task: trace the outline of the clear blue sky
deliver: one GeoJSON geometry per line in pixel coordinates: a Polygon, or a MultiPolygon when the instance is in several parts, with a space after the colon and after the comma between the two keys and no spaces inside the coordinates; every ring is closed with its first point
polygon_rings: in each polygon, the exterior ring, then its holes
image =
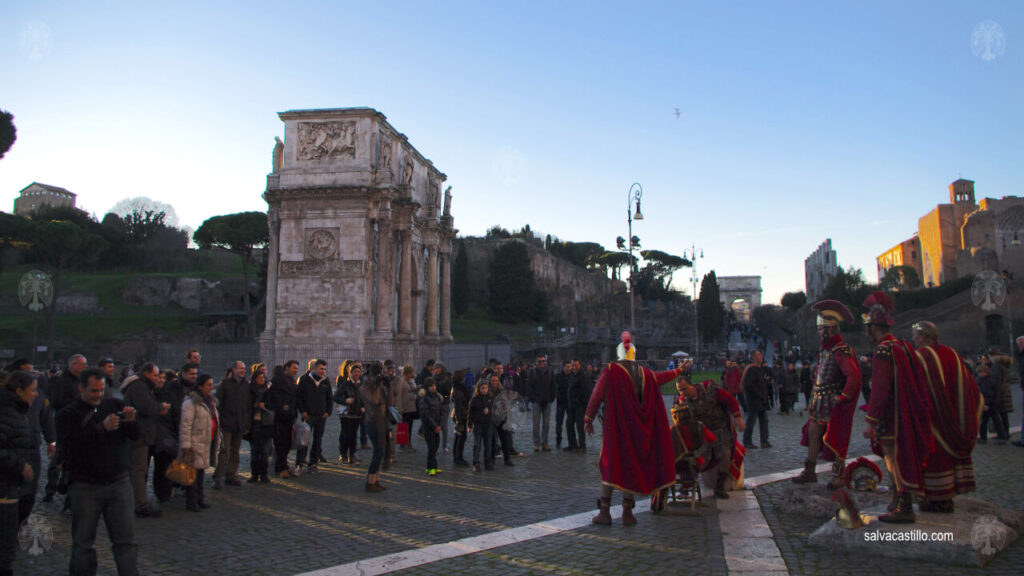
{"type": "Polygon", "coordinates": [[[0,164],[0,204],[10,211],[18,191],[34,180],[77,192],[80,206],[100,216],[122,198],[143,195],[173,204],[182,222],[196,228],[207,216],[267,208],[262,199],[274,138],[284,133],[276,112],[292,109],[359,106],[376,108],[450,179],[456,227],[464,234],[482,235],[490,225],[531,228],[569,240],[599,242],[610,248],[626,230],[627,190],[634,181],[642,183],[644,220],[633,227],[645,247],[681,255],[692,242],[704,251],[698,274],[763,275],[764,301],[777,303],[783,292],[803,289],[803,259],[830,236],[842,265],[863,268],[869,281],[875,280],[875,256],[915,232],[918,218],[947,197],[946,186],[960,175],[976,181],[978,197],[1022,196],[1024,3],[1004,1],[730,2],[568,2],[379,2],[239,2],[224,8],[209,2],[5,2],[0,7],[0,107],[15,114],[19,140],[0,164]],[[988,19],[1003,30],[1006,50],[988,62],[975,54],[970,40],[977,25],[988,19]]]}

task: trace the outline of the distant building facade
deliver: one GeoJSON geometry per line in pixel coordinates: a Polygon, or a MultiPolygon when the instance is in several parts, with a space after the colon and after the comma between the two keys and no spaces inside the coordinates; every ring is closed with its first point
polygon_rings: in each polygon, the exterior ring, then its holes
{"type": "Polygon", "coordinates": [[[21,190],[19,195],[14,202],[14,214],[26,216],[43,205],[75,207],[77,195],[65,189],[55,186],[34,182],[21,190]]]}
{"type": "Polygon", "coordinates": [[[879,283],[885,275],[887,271],[896,266],[909,266],[915,270],[920,279],[923,273],[920,256],[921,250],[920,240],[916,232],[912,237],[896,245],[877,257],[877,270],[879,283]]]}
{"type": "Polygon", "coordinates": [[[1006,271],[1014,275],[1024,274],[1024,197],[1009,196],[998,199],[984,198],[979,202],[975,201],[975,182],[960,178],[949,185],[949,203],[940,204],[919,220],[917,237],[902,242],[877,257],[879,280],[889,268],[901,264],[915,267],[925,287],[936,286],[960,277],[979,273],[984,270],[1006,271]],[[919,258],[914,262],[915,246],[919,258]]]}
{"type": "Polygon", "coordinates": [[[809,256],[805,260],[805,289],[808,301],[813,302],[821,298],[830,280],[836,275],[839,270],[836,253],[829,238],[824,242],[809,256]]]}

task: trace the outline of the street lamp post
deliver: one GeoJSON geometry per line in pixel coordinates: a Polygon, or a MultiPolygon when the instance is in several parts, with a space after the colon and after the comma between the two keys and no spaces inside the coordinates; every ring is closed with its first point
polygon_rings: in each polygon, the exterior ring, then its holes
{"type": "Polygon", "coordinates": [[[640,183],[633,183],[628,192],[627,213],[628,235],[627,239],[629,258],[628,264],[630,268],[629,281],[630,305],[630,331],[632,332],[635,328],[635,314],[634,277],[633,244],[632,224],[633,220],[642,220],[643,216],[641,210],[641,199],[643,191],[640,183]],[[632,211],[634,201],[636,206],[635,215],[632,211]]]}
{"type": "Polygon", "coordinates": [[[688,253],[684,248],[684,258],[691,262],[691,269],[692,297],[694,313],[693,335],[694,349],[694,362],[695,366],[699,360],[700,352],[700,344],[698,334],[698,319],[697,296],[697,259],[704,257],[702,249],[698,248],[692,243],[688,253]]]}

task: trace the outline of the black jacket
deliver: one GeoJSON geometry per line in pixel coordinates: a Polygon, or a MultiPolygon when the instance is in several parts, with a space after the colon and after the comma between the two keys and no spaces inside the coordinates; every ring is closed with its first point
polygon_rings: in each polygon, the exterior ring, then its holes
{"type": "Polygon", "coordinates": [[[486,395],[476,394],[470,400],[468,406],[470,426],[476,427],[479,426],[488,427],[492,425],[493,399],[490,394],[486,395]],[[484,414],[484,408],[488,409],[488,413],[484,414]]]}
{"type": "Polygon", "coordinates": [[[468,396],[465,386],[464,385],[454,386],[451,398],[453,409],[454,419],[456,423],[466,423],[468,419],[468,396]]]}
{"type": "Polygon", "coordinates": [[[251,419],[250,389],[248,381],[244,378],[238,380],[230,376],[222,380],[215,393],[220,419],[218,423],[219,428],[227,433],[243,433],[249,430],[251,419]]]}
{"type": "Polygon", "coordinates": [[[135,408],[136,412],[136,422],[138,429],[138,439],[142,444],[153,446],[157,443],[157,427],[161,409],[160,402],[156,399],[155,385],[145,377],[140,377],[128,385],[124,391],[124,403],[135,408]]]}
{"type": "Polygon", "coordinates": [[[43,391],[39,390],[38,396],[29,407],[28,412],[28,421],[34,444],[37,448],[40,443],[40,434],[48,443],[56,441],[56,436],[54,418],[54,412],[50,403],[43,391]]]}
{"type": "Polygon", "coordinates": [[[568,379],[569,383],[568,394],[569,406],[573,408],[585,408],[589,401],[593,386],[588,375],[581,369],[578,373],[570,372],[568,379]]]}
{"type": "Polygon", "coordinates": [[[569,374],[562,370],[561,370],[554,376],[556,393],[556,399],[558,403],[563,406],[568,406],[569,378],[569,374]]]}
{"type": "Polygon", "coordinates": [[[417,408],[424,427],[424,428],[432,430],[440,426],[442,415],[442,397],[437,393],[426,392],[418,398],[417,404],[417,408]]]}
{"type": "Polygon", "coordinates": [[[448,403],[451,401],[452,387],[452,373],[445,370],[443,370],[441,374],[433,377],[437,386],[437,393],[442,397],[442,403],[448,403]]]}
{"type": "Polygon", "coordinates": [[[771,407],[772,401],[771,390],[772,373],[770,368],[751,364],[745,369],[741,383],[747,410],[753,412],[767,410],[771,407]]]}
{"type": "Polygon", "coordinates": [[[347,407],[344,417],[356,419],[361,419],[363,414],[363,405],[361,396],[359,393],[359,385],[351,380],[343,379],[339,376],[337,380],[337,387],[333,397],[334,402],[347,407]],[[350,405],[347,401],[350,397],[353,401],[350,405]]]}
{"type": "Polygon", "coordinates": [[[34,452],[38,456],[38,445],[32,434],[28,420],[29,405],[22,400],[16,393],[5,389],[0,389],[0,498],[19,498],[31,490],[31,484],[24,481],[22,472],[26,463],[30,463],[34,452]]]}
{"type": "Polygon", "coordinates": [[[332,408],[332,394],[330,380],[325,376],[318,385],[312,374],[308,372],[299,378],[296,400],[298,414],[307,413],[310,419],[322,418],[324,413],[329,413],[332,408]]]}
{"type": "Polygon", "coordinates": [[[546,366],[542,367],[537,366],[532,372],[527,380],[525,397],[530,401],[543,404],[547,404],[555,400],[556,396],[556,388],[554,379],[550,368],[546,366]]]}
{"type": "Polygon", "coordinates": [[[47,396],[50,400],[55,413],[59,412],[65,407],[73,403],[79,398],[80,394],[78,389],[79,381],[78,377],[73,374],[68,370],[64,370],[59,376],[54,379],[50,380],[48,387],[44,390],[47,396]]]}
{"type": "Polygon", "coordinates": [[[140,437],[137,422],[121,422],[119,428],[108,432],[101,423],[110,414],[122,411],[125,405],[122,401],[112,398],[104,398],[95,409],[80,399],[64,409],[57,416],[58,441],[64,448],[66,456],[65,465],[73,482],[80,481],[95,484],[109,484],[128,476],[131,466],[131,444],[140,437]]]}
{"type": "Polygon", "coordinates": [[[296,417],[296,399],[297,387],[295,382],[287,376],[281,374],[273,377],[271,381],[271,385],[264,399],[267,408],[275,411],[275,421],[280,424],[290,423],[294,421],[296,417]]]}

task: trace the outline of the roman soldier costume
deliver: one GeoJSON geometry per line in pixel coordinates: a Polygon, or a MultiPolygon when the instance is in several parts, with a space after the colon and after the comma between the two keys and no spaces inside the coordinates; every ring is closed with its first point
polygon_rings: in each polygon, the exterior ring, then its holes
{"type": "Polygon", "coordinates": [[[875,342],[872,364],[872,390],[866,420],[874,431],[871,437],[872,450],[884,458],[894,485],[895,501],[890,504],[890,513],[881,515],[879,521],[895,523],[911,523],[915,521],[912,496],[924,494],[923,467],[934,447],[930,420],[931,402],[927,390],[923,364],[910,343],[895,338],[887,329],[896,323],[890,314],[893,309],[892,301],[883,292],[874,292],[863,304],[869,311],[863,318],[864,324],[885,327],[885,332],[875,342]]]}
{"type": "Polygon", "coordinates": [[[821,328],[822,340],[818,353],[814,375],[808,422],[804,426],[802,444],[810,447],[803,472],[791,480],[796,483],[812,483],[818,481],[815,469],[819,449],[824,459],[833,461],[832,474],[828,487],[834,491],[841,486],[857,400],[860,394],[861,376],[856,354],[843,340],[839,331],[840,322],[854,323],[854,316],[845,305],[835,300],[822,300],[812,305],[812,310],[818,312],[817,325],[821,328]],[[811,449],[810,437],[811,423],[816,423],[814,430],[822,430],[820,444],[811,449]]]}

